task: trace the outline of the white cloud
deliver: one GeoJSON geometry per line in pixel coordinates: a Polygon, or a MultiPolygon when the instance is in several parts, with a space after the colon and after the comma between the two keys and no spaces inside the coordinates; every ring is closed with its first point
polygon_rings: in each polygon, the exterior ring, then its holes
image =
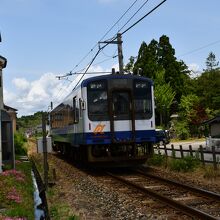
{"type": "Polygon", "coordinates": [[[29,88],[30,86],[30,84],[26,79],[22,78],[15,78],[15,80],[14,78],[12,82],[16,87],[17,88],[21,90],[25,90],[29,88]]]}
{"type": "Polygon", "coordinates": [[[37,80],[31,82],[24,78],[15,78],[12,82],[15,87],[15,91],[9,91],[5,89],[4,92],[4,99],[5,104],[9,105],[14,108],[18,109],[18,115],[27,115],[32,114],[38,111],[46,111],[51,101],[56,98],[57,95],[60,89],[63,87],[64,83],[63,81],[58,81],[54,73],[45,73],[37,80]]]}
{"type": "Polygon", "coordinates": [[[198,77],[201,73],[200,69],[199,71],[200,67],[198,64],[194,63],[191,64],[188,64],[188,68],[190,71],[190,75],[193,79],[194,78],[198,77]]]}
{"type": "Polygon", "coordinates": [[[195,63],[190,64],[188,65],[189,69],[195,72],[199,70],[199,65],[195,63]]]}
{"type": "MultiPolygon", "coordinates": [[[[4,89],[4,103],[14,108],[18,109],[18,117],[24,115],[28,115],[33,114],[38,111],[47,111],[51,101],[55,102],[54,103],[54,107],[61,102],[63,98],[67,96],[72,90],[81,77],[82,75],[73,76],[66,80],[58,80],[55,74],[51,73],[44,73],[38,80],[30,81],[24,78],[16,78],[11,81],[14,86],[13,91],[9,91],[8,89],[4,89]]],[[[91,66],[88,72],[105,72],[106,70],[99,66],[91,66]]],[[[83,77],[83,79],[89,78],[98,75],[96,74],[88,74],[83,77]]]]}

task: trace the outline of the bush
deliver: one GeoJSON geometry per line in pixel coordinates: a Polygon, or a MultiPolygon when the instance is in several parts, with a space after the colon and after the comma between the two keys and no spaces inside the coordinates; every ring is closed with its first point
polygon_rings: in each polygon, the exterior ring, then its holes
{"type": "Polygon", "coordinates": [[[15,154],[21,155],[25,155],[26,153],[26,149],[24,148],[24,144],[27,140],[23,134],[18,132],[17,131],[14,135],[14,142],[15,150],[15,154]]]}
{"type": "Polygon", "coordinates": [[[153,154],[152,159],[151,157],[148,161],[149,165],[160,166],[164,164],[166,159],[166,156],[159,153],[160,154],[153,154]]]}
{"type": "Polygon", "coordinates": [[[199,164],[200,163],[198,159],[194,157],[187,155],[189,156],[187,156],[182,159],[172,159],[169,164],[170,169],[176,171],[180,172],[180,171],[184,172],[193,171],[199,164]]]}
{"type": "Polygon", "coordinates": [[[184,140],[188,138],[189,138],[190,134],[189,129],[187,122],[183,121],[180,121],[176,123],[175,128],[177,136],[179,139],[184,140]]]}

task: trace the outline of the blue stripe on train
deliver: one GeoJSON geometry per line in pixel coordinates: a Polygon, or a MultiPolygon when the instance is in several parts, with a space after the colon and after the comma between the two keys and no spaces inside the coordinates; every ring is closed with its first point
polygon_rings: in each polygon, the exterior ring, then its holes
{"type": "MultiPolygon", "coordinates": [[[[110,144],[111,142],[111,134],[110,132],[106,132],[102,134],[86,133],[85,135],[86,143],[89,144],[110,144]]],[[[148,130],[144,131],[136,131],[135,134],[135,141],[136,143],[149,142],[153,142],[153,144],[156,140],[155,136],[156,136],[155,130],[148,130]]],[[[114,132],[114,138],[116,142],[127,142],[132,140],[132,132],[130,131],[122,131],[118,132],[114,132]]]]}
{"type": "MultiPolygon", "coordinates": [[[[76,134],[72,133],[66,134],[62,134],[62,132],[59,132],[55,134],[55,131],[52,135],[53,141],[64,142],[69,143],[73,145],[78,145],[82,144],[83,145],[87,144],[91,145],[96,144],[111,144],[111,134],[110,132],[106,132],[102,134],[86,133],[80,133],[76,134]]],[[[147,130],[143,131],[136,131],[135,134],[135,142],[137,143],[150,142],[155,143],[156,141],[156,134],[155,130],[147,130]]],[[[116,142],[127,142],[132,140],[132,132],[130,131],[122,131],[118,132],[114,132],[114,138],[116,142]]]]}

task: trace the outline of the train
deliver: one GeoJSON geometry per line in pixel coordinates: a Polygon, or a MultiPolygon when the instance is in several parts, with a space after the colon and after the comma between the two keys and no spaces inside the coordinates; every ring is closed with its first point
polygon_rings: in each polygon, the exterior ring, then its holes
{"type": "Polygon", "coordinates": [[[61,153],[72,159],[77,163],[82,164],[89,164],[92,166],[112,166],[123,167],[139,165],[145,163],[148,158],[152,155],[153,149],[153,145],[156,141],[155,122],[153,81],[151,79],[131,74],[121,74],[114,73],[106,75],[94,76],[84,80],[56,107],[50,113],[50,134],[53,144],[53,150],[61,153]]]}

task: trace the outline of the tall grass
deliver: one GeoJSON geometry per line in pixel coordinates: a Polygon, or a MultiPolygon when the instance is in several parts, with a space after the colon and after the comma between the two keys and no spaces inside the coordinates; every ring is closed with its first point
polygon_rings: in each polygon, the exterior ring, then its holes
{"type": "Polygon", "coordinates": [[[23,136],[25,135],[19,132],[15,132],[14,137],[14,138],[15,154],[20,155],[26,155],[27,153],[27,151],[24,146],[24,143],[28,141],[27,140],[25,136],[23,136]]]}

